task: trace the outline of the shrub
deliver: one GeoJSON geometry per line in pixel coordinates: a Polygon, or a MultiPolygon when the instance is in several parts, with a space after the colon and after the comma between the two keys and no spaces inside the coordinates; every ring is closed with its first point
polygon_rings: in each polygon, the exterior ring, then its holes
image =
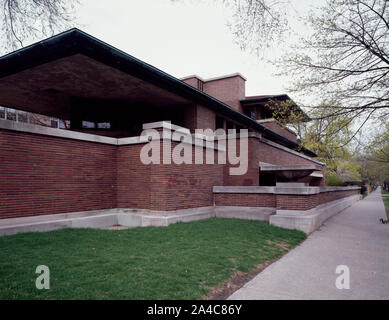
{"type": "Polygon", "coordinates": [[[346,185],[344,181],[340,178],[337,176],[328,176],[326,180],[326,185],[329,186],[344,186],[346,185]]]}

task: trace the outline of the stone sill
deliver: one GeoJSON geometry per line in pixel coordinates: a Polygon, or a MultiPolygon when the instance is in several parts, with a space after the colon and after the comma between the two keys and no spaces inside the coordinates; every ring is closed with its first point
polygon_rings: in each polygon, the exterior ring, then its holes
{"type": "Polygon", "coordinates": [[[354,190],[360,190],[360,187],[356,186],[342,187],[277,187],[255,186],[213,186],[213,193],[219,193],[242,194],[248,193],[253,194],[260,194],[299,195],[310,195],[329,192],[345,191],[354,190]]]}
{"type": "MultiPolygon", "coordinates": [[[[119,146],[139,144],[145,144],[149,142],[149,136],[138,136],[122,138],[115,138],[68,130],[48,127],[27,123],[23,123],[0,119],[0,129],[55,137],[97,143],[119,146]]],[[[145,130],[157,128],[161,128],[164,129],[155,140],[165,140],[184,143],[209,149],[212,149],[220,151],[226,151],[225,146],[214,145],[210,144],[205,137],[192,137],[188,129],[183,128],[169,123],[169,122],[164,121],[154,123],[144,124],[143,126],[145,130]],[[188,135],[192,142],[182,141],[181,139],[181,135],[188,135]],[[176,134],[170,134],[170,130],[174,130],[176,134]],[[165,131],[166,128],[169,131],[165,131]]]]}

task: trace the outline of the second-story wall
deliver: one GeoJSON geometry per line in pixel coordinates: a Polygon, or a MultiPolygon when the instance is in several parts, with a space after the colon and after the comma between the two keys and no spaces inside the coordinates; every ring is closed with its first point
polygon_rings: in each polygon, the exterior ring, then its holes
{"type": "Polygon", "coordinates": [[[197,76],[191,76],[181,79],[186,83],[199,90],[211,96],[228,105],[232,108],[240,112],[244,113],[241,105],[240,100],[245,98],[245,83],[246,79],[238,73],[204,80],[197,76]]]}
{"type": "Polygon", "coordinates": [[[257,121],[260,123],[271,130],[283,136],[292,141],[297,143],[298,141],[297,135],[293,132],[287,128],[284,127],[280,125],[277,121],[272,119],[271,121],[270,119],[268,120],[257,121]]]}
{"type": "Polygon", "coordinates": [[[228,105],[238,111],[244,113],[241,105],[240,100],[245,98],[245,80],[239,73],[234,75],[228,76],[221,78],[217,78],[208,80],[204,82],[204,92],[211,96],[212,96],[228,105]]]}

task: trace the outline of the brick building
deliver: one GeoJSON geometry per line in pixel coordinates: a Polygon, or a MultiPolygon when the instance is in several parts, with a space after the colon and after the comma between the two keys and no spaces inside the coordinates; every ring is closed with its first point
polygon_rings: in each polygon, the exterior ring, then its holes
{"type": "MultiPolygon", "coordinates": [[[[247,97],[245,93],[245,78],[238,73],[217,78],[203,79],[195,75],[179,80],[75,28],[66,32],[4,56],[0,58],[0,106],[44,116],[68,125],[51,128],[12,119],[0,119],[0,219],[9,218],[117,209],[143,210],[144,216],[152,212],[176,212],[182,210],[220,207],[275,208],[282,210],[309,210],[323,203],[356,194],[355,190],[325,190],[325,164],[314,159],[315,153],[301,146],[294,132],[278,124],[266,102],[291,100],[287,95],[247,97]],[[161,133],[160,143],[169,139],[173,148],[183,140],[163,137],[163,133],[177,130],[190,139],[193,150],[206,149],[219,158],[221,148],[217,143],[209,147],[204,142],[216,136],[195,135],[195,129],[248,130],[248,169],[244,175],[229,175],[230,164],[162,164],[143,164],[139,157],[142,147],[149,141],[140,136],[145,129],[154,129],[161,133]],[[287,192],[291,185],[278,195],[277,183],[304,182],[294,191],[287,192]],[[234,193],[231,188],[240,189],[234,193]],[[300,190],[303,185],[307,192],[300,190]]],[[[290,107],[304,114],[293,102],[290,107]]]]}

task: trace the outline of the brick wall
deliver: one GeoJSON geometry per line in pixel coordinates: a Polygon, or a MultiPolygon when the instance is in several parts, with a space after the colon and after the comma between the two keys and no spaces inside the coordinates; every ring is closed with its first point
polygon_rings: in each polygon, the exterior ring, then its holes
{"type": "Polygon", "coordinates": [[[200,90],[203,91],[203,81],[197,77],[195,76],[194,76],[181,80],[184,82],[190,85],[195,88],[200,90]]]}
{"type": "Polygon", "coordinates": [[[276,208],[279,210],[302,210],[300,211],[308,210],[314,208],[319,205],[318,194],[310,195],[279,195],[279,193],[276,197],[276,208]]]}
{"type": "Polygon", "coordinates": [[[196,108],[196,129],[210,129],[215,130],[215,125],[216,119],[215,121],[216,116],[215,112],[201,105],[197,105],[196,108]]]}
{"type": "Polygon", "coordinates": [[[241,193],[214,193],[215,206],[233,206],[256,207],[267,207],[276,208],[276,198],[274,194],[270,194],[248,193],[245,194],[241,193]]]}
{"type": "MultiPolygon", "coordinates": [[[[151,196],[150,209],[155,210],[175,210],[207,206],[213,206],[213,195],[212,190],[213,186],[222,184],[222,165],[206,165],[186,164],[178,165],[173,163],[171,164],[163,164],[151,166],[151,196]]],[[[172,149],[177,144],[172,143],[172,149]]],[[[205,152],[204,154],[204,164],[205,162],[205,152]]],[[[194,149],[192,155],[194,158],[194,149]]]]}
{"type": "Polygon", "coordinates": [[[319,194],[307,195],[283,195],[277,194],[276,199],[276,208],[279,210],[309,210],[319,205],[344,198],[354,195],[358,195],[360,192],[359,188],[354,190],[333,191],[329,192],[320,192],[319,194]]]}
{"type": "MultiPolygon", "coordinates": [[[[140,208],[165,211],[207,206],[213,206],[213,197],[212,190],[213,186],[222,184],[222,165],[217,165],[205,164],[205,149],[203,149],[203,165],[191,164],[184,164],[178,165],[173,162],[170,164],[162,164],[144,165],[139,158],[140,151],[144,144],[119,147],[118,156],[118,173],[117,178],[118,184],[117,191],[118,207],[123,208],[140,208]]],[[[195,150],[199,150],[199,146],[192,149],[192,159],[194,159],[195,150]]],[[[173,150],[178,143],[173,141],[171,144],[173,150]]],[[[212,151],[216,160],[217,162],[217,151],[212,151]]],[[[161,160],[162,158],[162,144],[161,146],[161,160]]]]}
{"type": "MultiPolygon", "coordinates": [[[[260,177],[259,170],[259,162],[269,163],[275,165],[304,165],[316,163],[307,159],[298,156],[265,143],[256,138],[249,138],[248,143],[249,153],[248,170],[245,175],[237,176],[231,176],[228,174],[229,170],[229,166],[227,164],[224,169],[224,185],[229,186],[258,186],[260,177]]],[[[317,184],[321,185],[324,183],[324,179],[318,179],[317,184]]],[[[239,148],[237,148],[238,152],[239,148]]],[[[324,173],[324,166],[323,171],[324,173]]]]}
{"type": "Polygon", "coordinates": [[[261,122],[261,124],[281,135],[292,141],[297,142],[297,135],[288,130],[289,129],[284,128],[274,121],[268,121],[266,122],[261,122]]]}
{"type": "MultiPolygon", "coordinates": [[[[144,144],[117,146],[3,130],[0,131],[0,218],[61,213],[116,208],[133,208],[159,210],[174,210],[213,205],[213,186],[222,184],[223,165],[174,165],[144,165],[139,159],[140,151],[144,144]]],[[[172,143],[173,149],[178,143],[172,143]]],[[[217,160],[217,152],[213,151],[217,160]]]]}
{"type": "MultiPolygon", "coordinates": [[[[4,130],[0,130],[0,218],[115,208],[136,208],[158,210],[173,210],[214,205],[212,187],[219,185],[258,185],[258,164],[259,160],[276,164],[290,164],[291,159],[297,164],[309,161],[260,142],[254,138],[249,138],[249,172],[243,176],[229,176],[228,166],[220,165],[175,165],[145,165],[140,162],[139,155],[143,144],[117,146],[48,136],[4,130]]],[[[267,195],[241,195],[234,197],[229,195],[216,201],[226,201],[232,205],[263,206],[275,206],[274,197],[267,195]]],[[[217,151],[212,151],[215,155],[217,160],[217,151]]],[[[172,143],[173,148],[177,143],[172,143]]]]}
{"type": "Polygon", "coordinates": [[[235,109],[243,113],[243,110],[241,105],[240,100],[245,98],[245,80],[238,75],[235,76],[223,78],[218,79],[204,82],[203,91],[209,95],[214,97],[219,100],[225,103],[235,109]]]}
{"type": "Polygon", "coordinates": [[[150,209],[150,190],[151,192],[150,183],[151,179],[150,174],[150,167],[143,164],[140,160],[140,154],[141,148],[145,145],[141,144],[137,144],[133,145],[121,146],[117,148],[117,208],[127,208],[150,209]]]}
{"type": "Polygon", "coordinates": [[[360,194],[360,189],[357,189],[353,190],[346,190],[340,191],[324,192],[320,193],[318,199],[318,204],[321,204],[332,201],[351,196],[360,194]]]}
{"type": "Polygon", "coordinates": [[[72,212],[101,209],[115,208],[116,204],[116,147],[107,145],[11,131],[0,130],[0,218],[72,212]]]}
{"type": "Polygon", "coordinates": [[[240,192],[232,193],[228,192],[224,193],[214,193],[214,201],[216,206],[234,206],[257,207],[264,207],[275,208],[278,210],[294,210],[303,211],[312,209],[322,204],[354,195],[358,195],[360,192],[359,188],[354,190],[347,190],[339,191],[323,192],[316,194],[307,195],[287,194],[265,193],[238,193],[240,192]]]}

